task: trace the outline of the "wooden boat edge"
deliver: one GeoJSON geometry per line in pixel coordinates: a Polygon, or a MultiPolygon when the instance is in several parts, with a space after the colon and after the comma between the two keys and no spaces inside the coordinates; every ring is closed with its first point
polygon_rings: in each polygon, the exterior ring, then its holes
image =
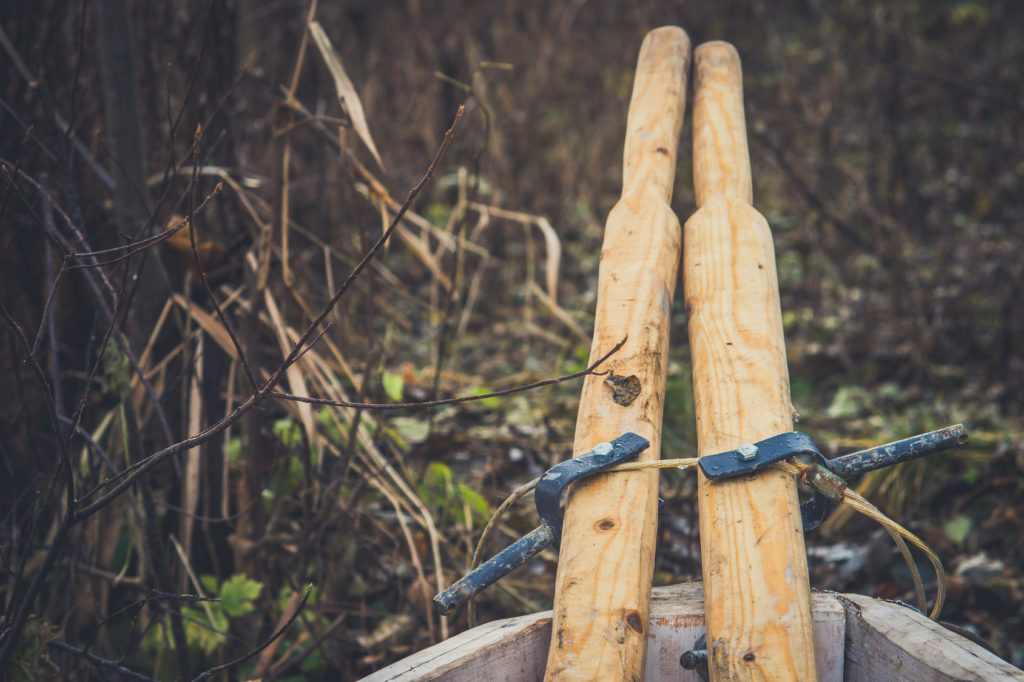
{"type": "MultiPolygon", "coordinates": [[[[816,661],[821,682],[876,682],[880,679],[973,680],[1013,680],[1024,682],[1024,673],[982,647],[932,621],[914,609],[863,595],[813,592],[812,599],[816,661]]],[[[482,679],[515,681],[543,679],[551,628],[551,611],[547,611],[487,623],[411,655],[365,678],[365,682],[440,680],[451,682],[468,682],[482,679]]],[[[647,679],[700,680],[694,673],[682,669],[678,662],[680,654],[691,647],[704,629],[703,587],[700,581],[653,588],[648,637],[647,679]]]]}

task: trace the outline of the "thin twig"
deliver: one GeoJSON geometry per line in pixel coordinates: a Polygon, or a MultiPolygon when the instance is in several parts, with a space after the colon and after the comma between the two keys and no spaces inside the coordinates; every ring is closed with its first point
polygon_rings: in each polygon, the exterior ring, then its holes
{"type": "Polygon", "coordinates": [[[53,401],[53,394],[44,370],[36,359],[31,354],[32,349],[23,330],[4,305],[0,302],[0,315],[15,334],[26,356],[25,361],[32,369],[43,389],[42,393],[47,407],[48,416],[55,434],[58,448],[59,463],[51,487],[56,484],[56,478],[62,474],[66,477],[65,481],[68,510],[73,509],[75,499],[74,472],[65,440],[60,437],[59,415],[53,401]]]}
{"type": "MultiPolygon", "coordinates": [[[[53,312],[52,308],[56,295],[57,288],[67,268],[67,257],[62,259],[61,266],[56,274],[52,279],[40,318],[40,322],[35,339],[32,345],[31,353],[32,357],[36,357],[44,332],[53,321],[53,312]]],[[[53,225],[52,206],[44,201],[43,208],[43,222],[56,232],[53,225]]],[[[52,242],[47,241],[46,265],[48,270],[52,267],[52,255],[49,251],[52,242]]],[[[47,272],[47,279],[50,279],[51,272],[47,272]]],[[[54,390],[59,388],[54,384],[54,390]]]]}
{"type": "MultiPolygon", "coordinates": [[[[74,221],[54,199],[44,190],[43,185],[17,166],[4,158],[0,158],[0,166],[8,176],[10,185],[26,205],[28,212],[42,225],[42,221],[35,214],[31,207],[31,203],[22,195],[13,179],[12,171],[33,186],[39,193],[39,197],[50,203],[63,219],[69,230],[84,248],[89,248],[85,237],[74,221]]],[[[74,250],[67,244],[61,244],[59,241],[62,236],[58,233],[50,235],[44,228],[44,236],[56,241],[65,254],[74,250]]],[[[112,298],[116,296],[116,292],[106,276],[106,273],[100,270],[100,274],[109,293],[112,298]]]]}
{"type": "MultiPolygon", "coordinates": [[[[119,338],[123,335],[117,319],[122,312],[122,306],[125,302],[125,297],[122,295],[127,284],[127,268],[123,268],[121,282],[118,294],[115,298],[116,304],[110,315],[94,361],[91,366],[83,384],[84,388],[76,408],[72,415],[72,427],[67,437],[66,447],[70,447],[71,440],[81,422],[90,394],[89,388],[104,361],[104,357],[108,351],[111,338],[119,338]]],[[[69,512],[73,510],[73,507],[69,507],[69,512]]]]}
{"type": "MultiPolygon", "coordinates": [[[[232,325],[228,320],[216,296],[213,291],[202,265],[198,251],[197,227],[195,221],[195,208],[194,201],[195,189],[198,185],[200,140],[202,136],[202,126],[198,125],[194,134],[193,167],[192,178],[188,193],[188,215],[187,220],[189,241],[194,265],[209,299],[215,310],[222,325],[228,334],[248,379],[252,391],[258,390],[258,383],[235,331],[232,325]]],[[[219,192],[223,185],[219,182],[214,193],[219,192]]]]}
{"type": "Polygon", "coordinates": [[[625,337],[607,353],[584,370],[568,375],[483,394],[436,400],[406,403],[389,403],[384,404],[340,401],[331,399],[304,397],[282,392],[273,391],[268,394],[270,397],[297,402],[340,407],[379,410],[389,410],[427,408],[494,398],[531,390],[567,381],[591,374],[605,374],[595,370],[626,343],[628,337],[625,337]]]}
{"type": "Polygon", "coordinates": [[[332,621],[330,625],[314,638],[306,647],[293,658],[284,660],[270,667],[269,676],[270,679],[275,679],[292,668],[298,665],[319,647],[344,621],[346,617],[346,613],[341,613],[332,621]]]}
{"type": "MultiPolygon", "coordinates": [[[[81,269],[107,266],[116,264],[133,256],[169,238],[190,223],[189,218],[185,218],[170,227],[148,238],[111,248],[97,251],[82,252],[67,254],[71,258],[94,258],[104,255],[120,253],[122,255],[107,261],[96,261],[89,263],[70,266],[68,269],[81,269]]],[[[193,212],[199,212],[216,196],[222,191],[223,187],[222,183],[218,183],[213,190],[205,197],[201,203],[194,207],[193,212]]]]}
{"type": "Polygon", "coordinates": [[[296,361],[299,354],[323,321],[330,313],[341,298],[365,268],[373,259],[390,237],[400,223],[402,218],[425,186],[429,183],[441,161],[446,154],[454,139],[454,133],[464,113],[465,107],[460,106],[450,127],[445,133],[444,138],[435,156],[421,180],[410,191],[408,196],[392,219],[388,227],[350,274],[317,317],[308,327],[285,360],[266,382],[260,392],[262,394],[269,392],[288,368],[296,361]]]}
{"type": "Polygon", "coordinates": [[[193,682],[199,682],[212,676],[217,673],[228,669],[244,662],[264,649],[281,636],[296,619],[302,611],[311,594],[313,585],[309,584],[306,588],[305,594],[292,615],[288,620],[281,628],[262,643],[239,658],[233,660],[205,671],[193,679],[193,682]]]}
{"type": "Polygon", "coordinates": [[[797,191],[812,210],[816,210],[834,224],[839,232],[858,247],[870,251],[871,245],[861,232],[835,213],[818,193],[814,191],[792,165],[782,147],[774,143],[769,135],[759,133],[755,126],[752,139],[768,148],[772,154],[777,165],[790,180],[797,191]]]}
{"type": "MultiPolygon", "coordinates": [[[[355,280],[376,255],[398,225],[403,216],[432,177],[453,141],[455,129],[464,112],[464,107],[460,107],[435,156],[422,179],[412,190],[386,231],[359,263],[317,318],[308,327],[285,360],[271,375],[264,385],[227,415],[196,435],[172,444],[142,459],[107,481],[103,485],[118,481],[106,494],[87,506],[79,506],[88,495],[69,504],[66,515],[58,525],[51,550],[47,552],[31,583],[24,594],[7,631],[0,639],[0,661],[9,654],[14,635],[20,632],[28,612],[27,607],[39,590],[70,530],[74,525],[89,518],[130,487],[142,475],[168,458],[197,446],[216,436],[238,420],[271,392],[285,372],[297,359],[317,332],[319,326],[355,280]]],[[[108,324],[100,349],[105,348],[112,335],[121,344],[121,335],[113,333],[117,326],[117,319],[122,310],[120,297],[114,291],[114,310],[107,312],[108,324]]],[[[81,403],[73,418],[71,433],[75,433],[83,408],[81,403]]],[[[90,377],[95,375],[102,352],[91,370],[90,377]]],[[[31,347],[25,338],[24,343],[27,352],[31,347]]],[[[207,672],[216,672],[227,667],[222,666],[207,672]]],[[[66,472],[72,473],[70,466],[66,466],[66,472]]]]}
{"type": "MultiPolygon", "coordinates": [[[[81,521],[93,515],[135,482],[137,478],[168,458],[202,444],[209,440],[237,421],[257,403],[262,396],[252,395],[231,412],[199,433],[162,449],[140,460],[101,484],[100,488],[119,481],[114,488],[90,505],[77,509],[75,515],[75,521],[81,521]]],[[[93,490],[79,498],[79,502],[91,496],[93,490]]]]}
{"type": "Polygon", "coordinates": [[[61,651],[63,651],[84,659],[98,666],[112,670],[116,672],[123,677],[142,682],[160,682],[155,679],[128,669],[116,662],[99,657],[61,641],[50,641],[47,645],[61,651]]]}
{"type": "MultiPolygon", "coordinates": [[[[123,335],[119,333],[115,335],[115,339],[128,359],[134,372],[138,377],[152,403],[167,444],[173,442],[172,433],[166,416],[155,390],[123,335]]],[[[38,190],[40,197],[50,204],[62,218],[79,243],[91,253],[91,248],[84,236],[67,213],[63,209],[43,188],[40,183],[6,159],[0,158],[0,167],[10,180],[12,170],[38,190]]],[[[93,294],[96,305],[108,321],[112,318],[111,305],[117,302],[117,293],[103,269],[98,267],[95,271],[110,294],[110,301],[105,297],[100,286],[93,277],[86,276],[85,280],[93,294]]],[[[57,231],[49,235],[44,221],[38,218],[32,210],[30,205],[26,204],[27,211],[43,226],[44,235],[55,241],[59,249],[66,255],[74,252],[71,242],[57,231]]],[[[26,201],[12,181],[9,187],[14,187],[16,194],[26,201]]]]}
{"type": "MultiPolygon", "coordinates": [[[[202,444],[236,422],[257,403],[270,394],[284,373],[298,358],[323,321],[354,281],[369,263],[387,240],[415,199],[433,175],[452,142],[455,129],[464,112],[464,107],[460,107],[434,158],[420,182],[414,187],[385,232],[360,262],[292,349],[288,357],[271,375],[260,389],[219,420],[196,435],[170,445],[138,461],[101,485],[117,484],[92,504],[75,510],[75,520],[80,521],[90,517],[132,485],[137,478],[169,457],[202,444]]],[[[90,497],[95,490],[82,496],[79,502],[90,497]]]]}

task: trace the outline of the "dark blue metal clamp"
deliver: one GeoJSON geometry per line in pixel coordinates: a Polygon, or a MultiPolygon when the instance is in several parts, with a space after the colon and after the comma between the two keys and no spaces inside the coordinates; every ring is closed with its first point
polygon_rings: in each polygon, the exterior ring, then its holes
{"type": "Polygon", "coordinates": [[[634,433],[627,432],[609,443],[600,443],[590,452],[560,463],[548,470],[537,483],[534,494],[536,507],[541,520],[541,525],[434,597],[435,611],[442,615],[448,615],[481,591],[535,556],[548,546],[559,543],[563,518],[561,502],[562,494],[574,482],[635,458],[650,445],[648,440],[634,433]]]}
{"type": "Polygon", "coordinates": [[[785,433],[751,444],[744,444],[733,450],[700,458],[698,464],[705,476],[713,480],[748,475],[771,466],[776,462],[795,457],[810,461],[814,468],[805,474],[804,481],[815,485],[815,495],[800,506],[804,530],[811,530],[821,525],[829,513],[832,499],[841,499],[845,486],[843,478],[907,461],[963,445],[968,442],[968,433],[961,423],[952,426],[829,460],[823,456],[809,436],[800,432],[785,433]]]}

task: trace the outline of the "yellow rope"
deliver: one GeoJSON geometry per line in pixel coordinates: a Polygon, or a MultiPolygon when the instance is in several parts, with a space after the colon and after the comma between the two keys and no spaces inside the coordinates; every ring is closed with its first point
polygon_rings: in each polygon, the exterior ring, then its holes
{"type": "MultiPolygon", "coordinates": [[[[922,609],[927,609],[924,587],[918,568],[912,557],[905,541],[909,541],[925,553],[935,570],[937,578],[937,593],[935,602],[929,616],[936,621],[945,603],[946,591],[946,577],[939,557],[926,543],[911,532],[888,517],[870,502],[853,490],[846,489],[841,495],[838,501],[867,516],[881,525],[895,542],[910,571],[918,599],[922,605],[922,609]]],[[[796,475],[812,470],[812,466],[798,460],[778,462],[775,466],[788,473],[796,475]]]]}
{"type": "MultiPolygon", "coordinates": [[[[927,604],[924,587],[919,571],[907,545],[908,541],[925,553],[935,570],[937,577],[937,595],[929,617],[936,621],[945,603],[946,591],[946,576],[939,557],[926,543],[908,530],[888,517],[858,493],[845,488],[838,495],[838,501],[871,518],[881,525],[892,538],[910,570],[917,598],[926,610],[927,604]]],[[[498,507],[485,527],[477,544],[469,569],[473,570],[479,563],[488,539],[507,509],[524,496],[536,486],[539,478],[526,483],[514,492],[498,507]]],[[[673,459],[623,463],[601,473],[632,471],[660,468],[685,468],[697,465],[698,458],[673,459]]],[[[795,459],[774,464],[776,468],[792,475],[798,476],[814,471],[813,465],[795,459]]],[[[470,628],[475,624],[475,603],[470,599],[469,606],[470,628]]]]}

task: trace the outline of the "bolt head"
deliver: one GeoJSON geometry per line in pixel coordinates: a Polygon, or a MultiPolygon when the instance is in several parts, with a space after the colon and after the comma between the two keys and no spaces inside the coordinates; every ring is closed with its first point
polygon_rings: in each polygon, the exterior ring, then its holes
{"type": "Polygon", "coordinates": [[[737,448],[737,450],[744,461],[750,461],[757,458],[758,454],[758,447],[752,444],[743,444],[737,448]]]}
{"type": "Polygon", "coordinates": [[[603,442],[594,446],[592,452],[596,455],[604,457],[610,455],[613,451],[613,445],[607,442],[603,442]]]}

